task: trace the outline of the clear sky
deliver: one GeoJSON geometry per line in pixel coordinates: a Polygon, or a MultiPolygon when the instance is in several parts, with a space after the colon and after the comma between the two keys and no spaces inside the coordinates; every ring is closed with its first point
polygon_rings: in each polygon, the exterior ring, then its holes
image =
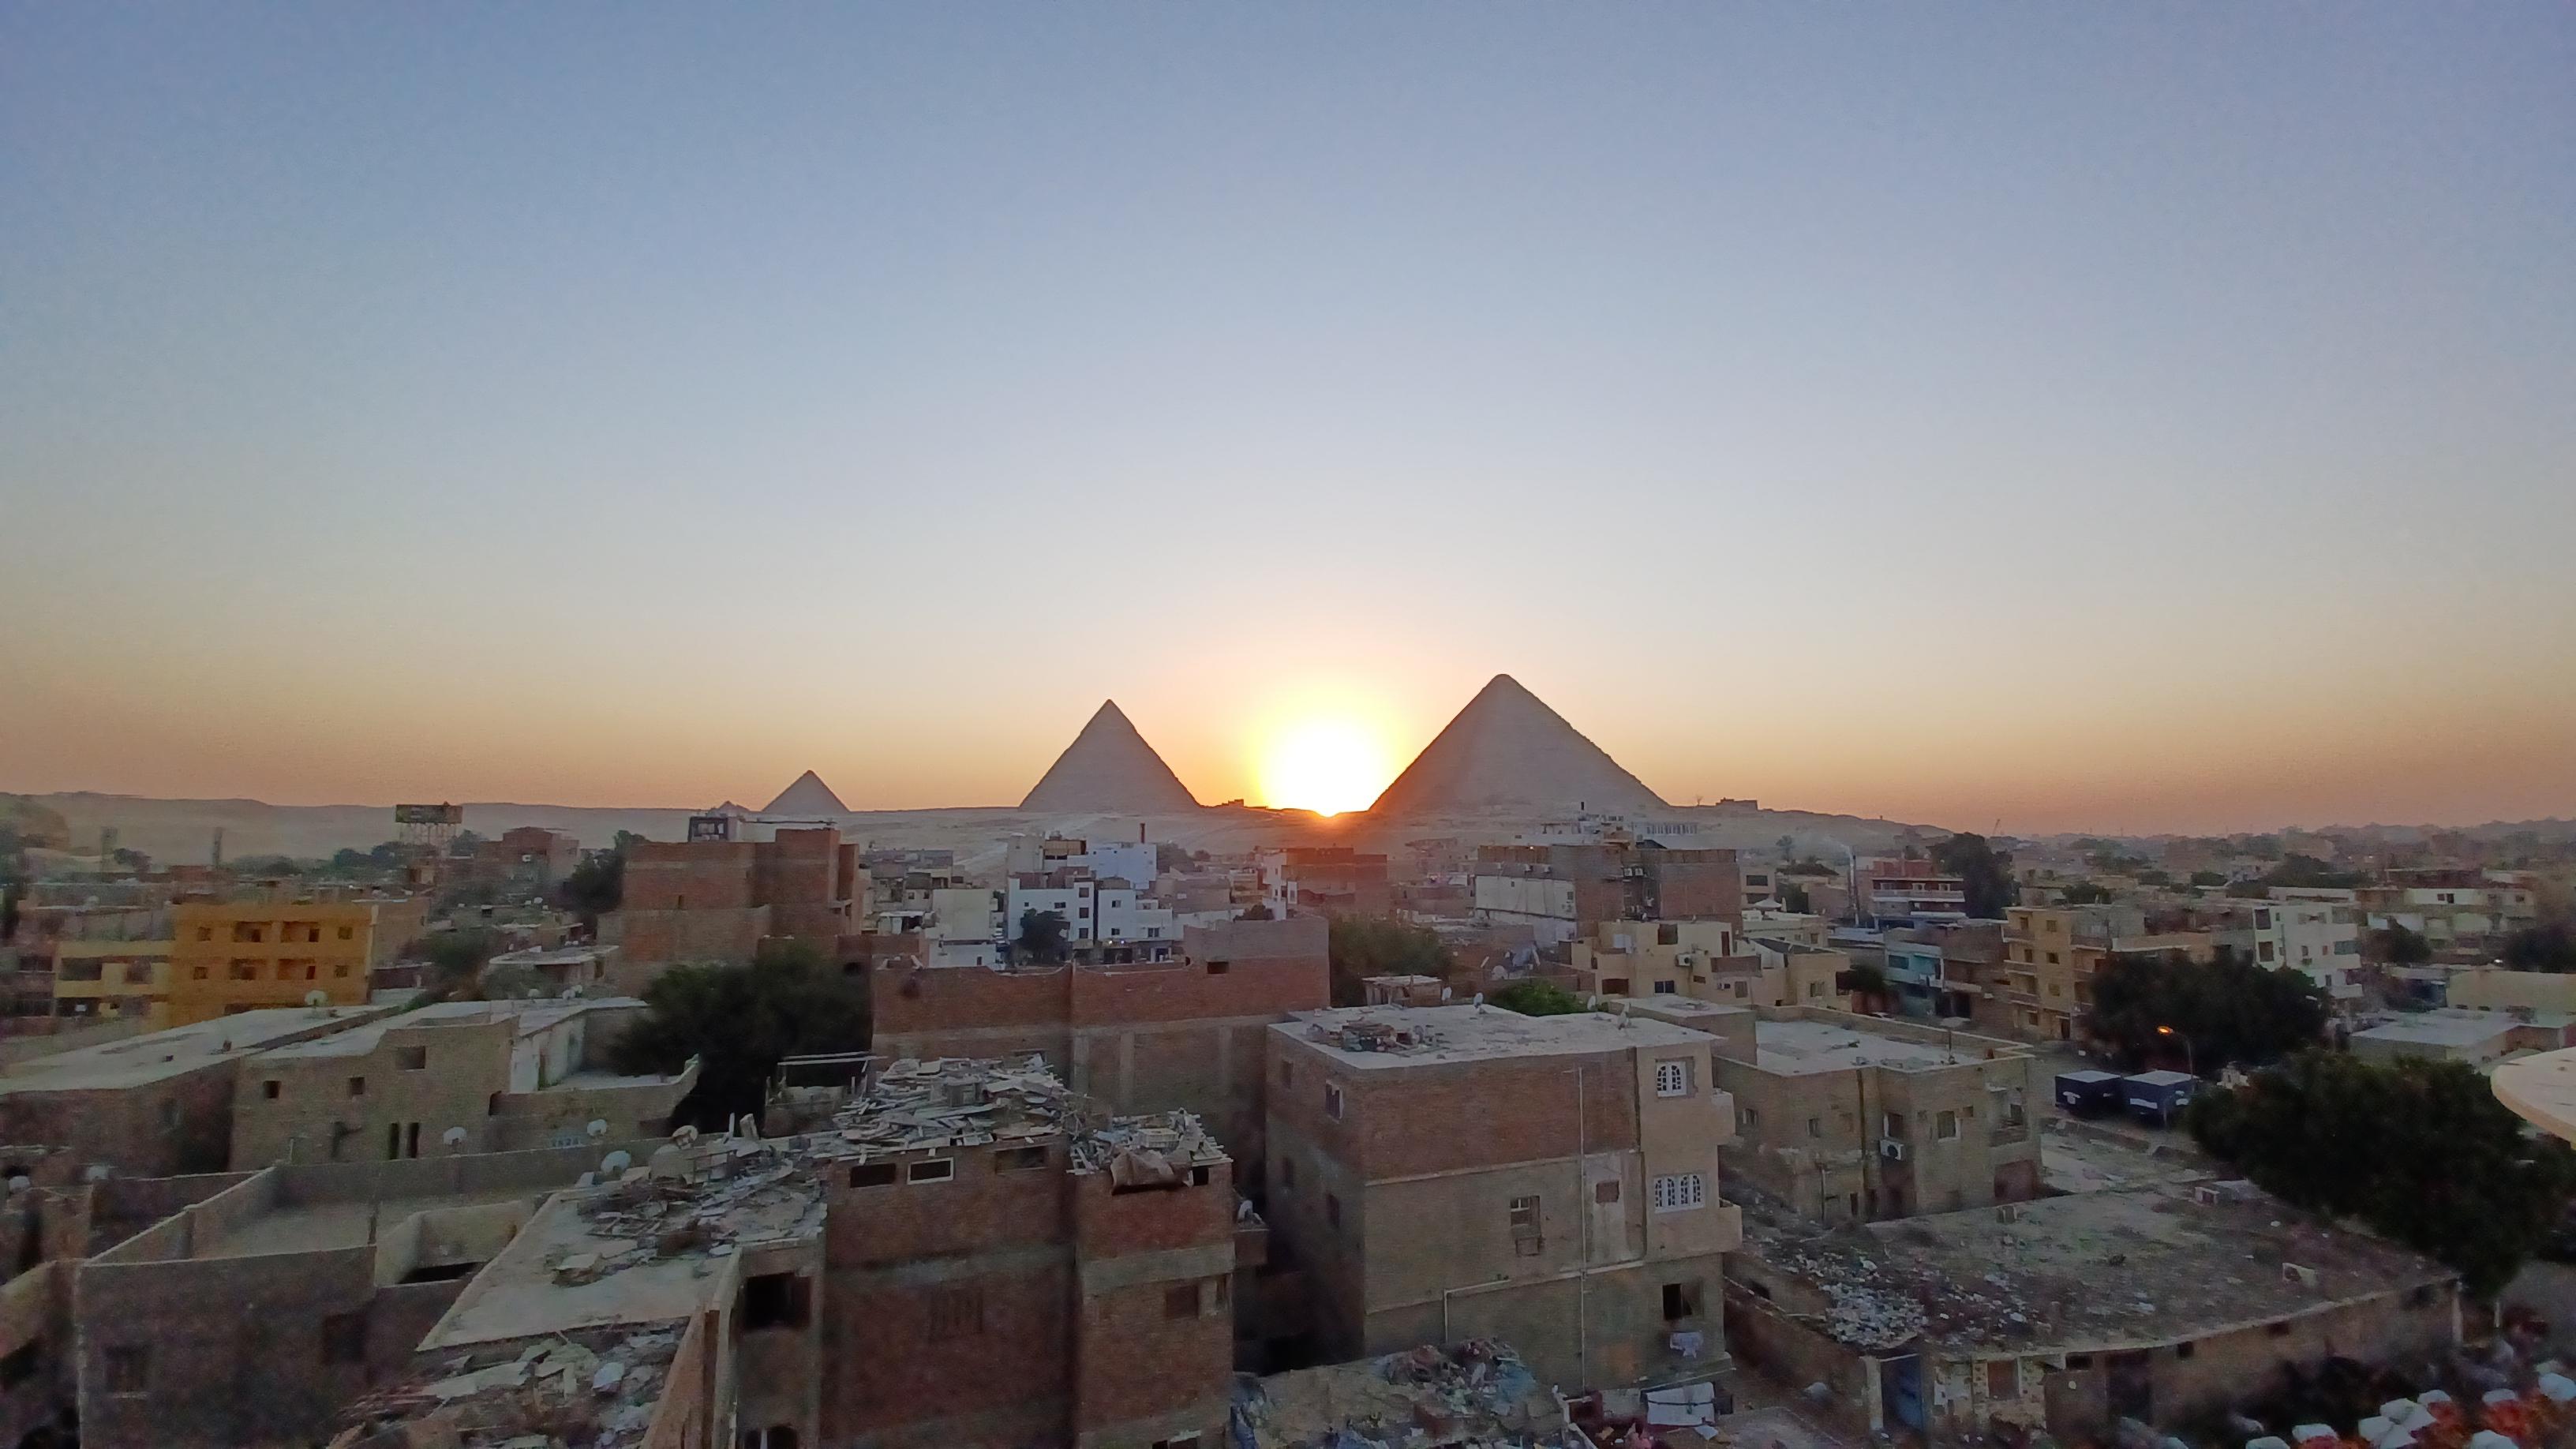
{"type": "Polygon", "coordinates": [[[1976,828],[2165,830],[2576,814],[2576,16],[2568,5],[701,5],[61,5],[0,3],[0,788],[375,802],[414,797],[647,805],[755,804],[810,765],[859,807],[1014,802],[1104,696],[1115,696],[1203,800],[1260,794],[1266,742],[1325,716],[1375,732],[1390,775],[1493,672],[1512,672],[1671,800],[1728,795],[1976,828]]]}

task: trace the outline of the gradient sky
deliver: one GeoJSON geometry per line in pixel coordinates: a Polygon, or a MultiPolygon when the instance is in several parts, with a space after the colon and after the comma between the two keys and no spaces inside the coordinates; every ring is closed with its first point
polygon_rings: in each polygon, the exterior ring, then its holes
{"type": "Polygon", "coordinates": [[[810,764],[857,807],[1013,802],[1104,696],[1114,695],[1203,800],[1254,794],[1261,741],[1302,713],[1347,709],[1386,732],[1395,769],[1493,672],[1513,672],[1671,800],[1727,795],[1975,828],[2178,830],[2576,815],[2576,8],[2554,3],[2347,6],[1015,5],[854,7],[53,5],[0,3],[0,788],[374,802],[413,797],[646,805],[757,804],[810,764]]]}

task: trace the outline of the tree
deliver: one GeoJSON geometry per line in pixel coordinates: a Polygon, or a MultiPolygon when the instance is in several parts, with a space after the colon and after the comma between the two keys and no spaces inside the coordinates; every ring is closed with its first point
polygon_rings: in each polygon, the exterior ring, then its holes
{"type": "Polygon", "coordinates": [[[2416,965],[2431,961],[2432,949],[2425,937],[2399,924],[2392,924],[2386,929],[2372,933],[2370,940],[2372,953],[2379,962],[2392,965],[2416,965]]]}
{"type": "Polygon", "coordinates": [[[2114,892],[2104,886],[2088,881],[2074,881],[2061,888],[2062,902],[2067,905],[2101,904],[2111,902],[2115,897],[2114,892]]]}
{"type": "Polygon", "coordinates": [[[2313,1049],[2233,1090],[2203,1092],[2187,1112],[2186,1125],[2202,1148],[2236,1167],[2263,1189],[2301,1207],[2363,1221],[2374,1231],[2439,1259],[2460,1272],[2469,1291],[2482,1296],[2495,1294],[2557,1226],[2576,1192],[2576,1154],[2563,1142],[2534,1133],[2495,1100],[2487,1081],[2464,1063],[2409,1058],[2385,1064],[2313,1049]]]}
{"type": "Polygon", "coordinates": [[[698,1084],[674,1116],[709,1129],[760,1110],[780,1059],[794,1054],[865,1051],[871,1039],[870,1003],[865,979],[830,971],[821,952],[803,941],[765,940],[748,966],[678,965],[663,971],[643,992],[647,1013],[611,1045],[613,1068],[628,1073],[672,1073],[694,1056],[702,1064],[698,1084]]]}
{"type": "Polygon", "coordinates": [[[423,953],[430,964],[430,986],[438,989],[450,988],[475,978],[498,951],[501,942],[489,931],[468,928],[438,932],[427,938],[423,953]]]}
{"type": "Polygon", "coordinates": [[[2262,878],[2264,885],[2303,888],[2324,888],[2347,889],[2359,887],[2365,883],[2365,877],[2358,872],[2338,871],[2321,859],[2293,851],[2262,878]]]}
{"type": "Polygon", "coordinates": [[[1261,920],[1265,921],[1275,919],[1275,914],[1265,902],[1255,902],[1244,910],[1238,919],[1247,920],[1261,920]]]}
{"type": "Polygon", "coordinates": [[[621,829],[608,849],[586,854],[558,885],[557,894],[564,907],[577,912],[594,932],[600,915],[619,909],[622,902],[623,871],[629,847],[645,838],[621,829]]]}
{"type": "Polygon", "coordinates": [[[469,829],[460,829],[452,839],[446,853],[450,858],[470,858],[485,838],[478,833],[469,829]]]}
{"type": "Polygon", "coordinates": [[[2512,932],[2504,944],[2502,958],[2506,966],[2521,970],[2564,973],[2576,972],[2576,932],[2565,922],[2548,922],[2512,932]]]}
{"type": "Polygon", "coordinates": [[[1014,950],[1018,956],[1033,963],[1050,964],[1063,961],[1067,956],[1067,923],[1058,912],[1029,909],[1021,914],[1014,950]]]}
{"type": "Polygon", "coordinates": [[[1931,853],[1934,863],[1942,872],[1962,879],[1967,915],[1980,919],[2001,919],[2007,907],[2017,901],[2017,890],[2011,874],[2012,855],[1995,849],[1983,835],[1959,832],[1933,846],[1931,853]]]}
{"type": "Polygon", "coordinates": [[[2225,885],[2227,881],[2225,874],[2214,870],[2200,870],[2192,873],[2188,882],[2195,887],[2216,887],[2225,885]]]}
{"type": "Polygon", "coordinates": [[[1790,913],[1805,914],[1812,912],[1812,900],[1807,887],[1801,884],[1787,884],[1780,894],[1782,908],[1790,913]]]}
{"type": "Polygon", "coordinates": [[[1362,982],[1368,977],[1386,975],[1421,975],[1447,979],[1454,965],[1450,951],[1435,932],[1385,917],[1333,916],[1329,926],[1331,995],[1335,1005],[1359,1005],[1366,999],[1362,982]]]}
{"type": "Polygon", "coordinates": [[[1546,1016],[1581,1013],[1590,1009],[1585,1000],[1555,982],[1534,978],[1528,978],[1511,982],[1488,994],[1486,999],[1492,1005],[1527,1016],[1546,1016]]]}
{"type": "Polygon", "coordinates": [[[2140,1063],[2182,1041],[2187,1061],[2200,1073],[2213,1073],[2228,1063],[2264,1064],[2319,1044],[2329,1015],[2322,987],[2294,968],[2261,968],[2224,948],[2209,962],[2193,962],[2174,952],[2162,957],[2113,957],[2096,972],[2086,1031],[2117,1048],[2130,1063],[2140,1063]]]}

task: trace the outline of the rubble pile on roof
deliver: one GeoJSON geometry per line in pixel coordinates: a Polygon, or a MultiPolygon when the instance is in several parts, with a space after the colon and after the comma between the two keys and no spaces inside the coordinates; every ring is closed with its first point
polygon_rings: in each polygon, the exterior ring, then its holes
{"type": "Polygon", "coordinates": [[[576,1200],[574,1210],[599,1248],[563,1253],[547,1264],[559,1284],[596,1282],[626,1268],[663,1259],[728,1256],[749,1229],[762,1242],[780,1236],[779,1221],[810,1217],[819,1226],[820,1184],[794,1140],[772,1143],[750,1136],[725,1138],[692,1149],[677,1145],[657,1149],[649,1166],[630,1169],[618,1180],[576,1200]]]}
{"type": "Polygon", "coordinates": [[[349,1410],[351,1425],[331,1441],[331,1449],[407,1449],[435,1445],[445,1449],[614,1449],[642,1444],[687,1323],[679,1319],[665,1324],[540,1335],[479,1345],[445,1360],[440,1369],[367,1396],[349,1410]]]}
{"type": "Polygon", "coordinates": [[[1062,1131],[1072,1093],[1052,1074],[1041,1055],[1033,1054],[1014,1059],[904,1059],[889,1063],[869,1083],[862,1096],[836,1116],[840,1140],[858,1148],[862,1157],[930,1148],[961,1147],[1044,1138],[1062,1131]]]}
{"type": "Polygon", "coordinates": [[[2196,1185],[2173,1183],[2025,1202],[2004,1210],[1980,1209],[1825,1230],[1747,1200],[1745,1253],[1774,1272],[1805,1281],[1830,1303],[1826,1326],[1838,1340],[1865,1349],[1887,1349],[1917,1338],[1957,1347],[2154,1343],[2215,1328],[2305,1313],[2325,1304],[2451,1280],[2451,1270],[2396,1246],[2300,1212],[2241,1183],[2196,1185]]]}
{"type": "Polygon", "coordinates": [[[1259,1449],[1429,1449],[1450,1444],[1581,1447],[1581,1436],[1568,1423],[1561,1403],[1541,1386],[1508,1344],[1475,1338],[1446,1351],[1434,1344],[1366,1360],[1239,1381],[1232,1412],[1233,1442],[1259,1449]]]}
{"type": "Polygon", "coordinates": [[[1364,1018],[1337,1021],[1314,1021],[1308,1027],[1311,1039],[1330,1043],[1351,1052],[1392,1051],[1438,1045],[1441,1034],[1419,1022],[1394,1022],[1364,1018]]]}

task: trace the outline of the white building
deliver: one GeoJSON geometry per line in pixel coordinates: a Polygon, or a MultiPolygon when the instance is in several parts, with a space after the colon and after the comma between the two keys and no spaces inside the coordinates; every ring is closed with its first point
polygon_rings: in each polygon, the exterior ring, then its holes
{"type": "Polygon", "coordinates": [[[2274,887],[2271,891],[2276,964],[2297,968],[2324,988],[2332,999],[2343,1000],[2360,998],[2360,916],[2351,890],[2274,887]]]}

